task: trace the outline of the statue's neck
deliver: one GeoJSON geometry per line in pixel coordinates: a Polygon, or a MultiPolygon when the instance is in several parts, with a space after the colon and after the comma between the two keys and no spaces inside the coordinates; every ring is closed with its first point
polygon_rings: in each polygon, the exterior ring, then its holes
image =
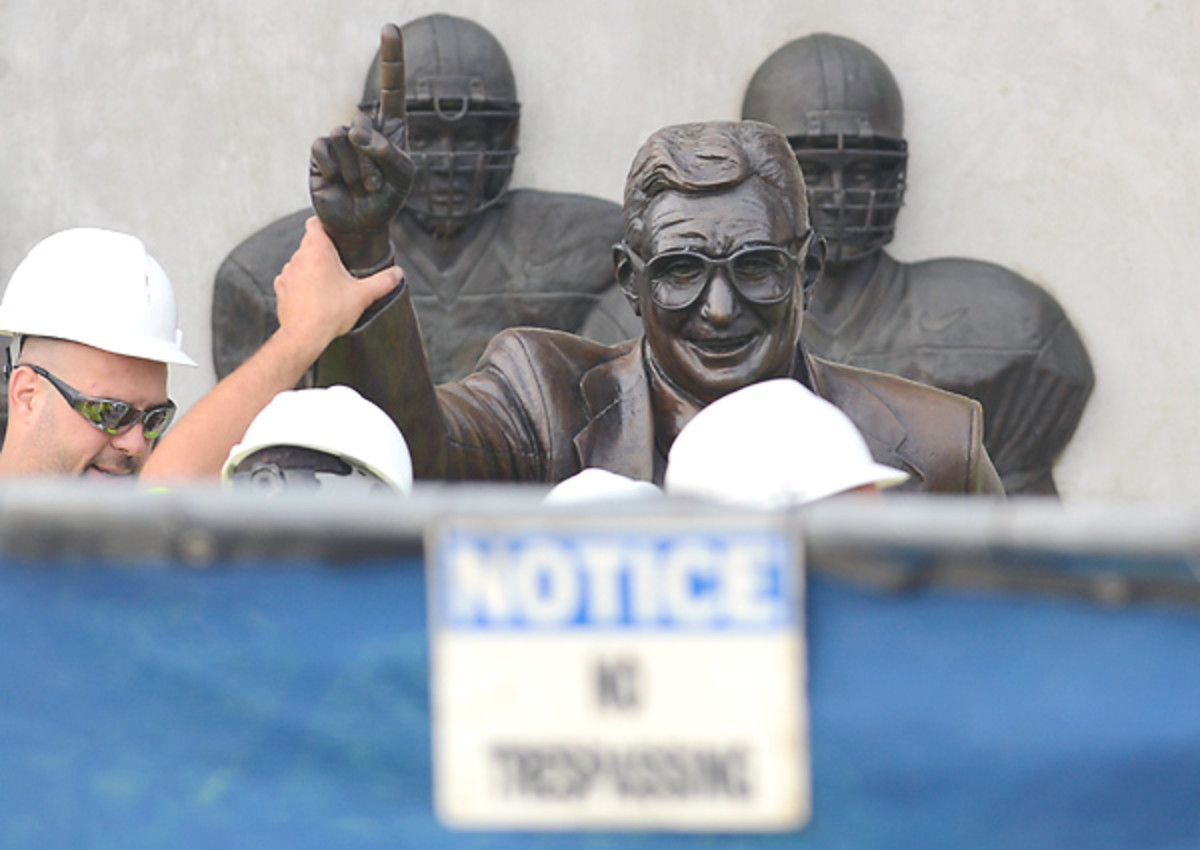
{"type": "Polygon", "coordinates": [[[882,257],[882,251],[878,251],[866,257],[852,262],[827,265],[820,280],[816,285],[807,310],[823,326],[837,326],[844,322],[856,308],[874,276],[882,257]]]}
{"type": "Polygon", "coordinates": [[[432,222],[410,212],[402,211],[398,220],[404,225],[403,239],[412,247],[431,260],[440,268],[445,268],[454,264],[476,237],[481,226],[481,219],[477,217],[466,219],[452,229],[441,229],[434,226],[432,222]]]}

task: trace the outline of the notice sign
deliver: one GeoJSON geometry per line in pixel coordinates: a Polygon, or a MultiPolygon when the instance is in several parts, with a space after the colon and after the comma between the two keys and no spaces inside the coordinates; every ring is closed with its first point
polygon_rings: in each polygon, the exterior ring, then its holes
{"type": "Polygon", "coordinates": [[[507,520],[458,521],[435,532],[428,547],[435,796],[438,815],[449,826],[475,828],[558,829],[580,828],[751,831],[796,829],[808,821],[811,805],[799,542],[765,520],[685,522],[679,517],[639,521],[607,517],[605,523],[563,517],[555,527],[507,520]]]}

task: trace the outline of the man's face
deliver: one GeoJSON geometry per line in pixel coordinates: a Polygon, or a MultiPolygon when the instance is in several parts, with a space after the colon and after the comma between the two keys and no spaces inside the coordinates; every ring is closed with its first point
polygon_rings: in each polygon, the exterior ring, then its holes
{"type": "MultiPolygon", "coordinates": [[[[14,379],[20,373],[22,381],[35,382],[27,413],[11,410],[9,428],[27,429],[29,437],[21,442],[29,456],[22,465],[31,473],[57,475],[82,475],[100,477],[135,474],[144,465],[151,447],[145,438],[140,422],[118,436],[107,434],[86,421],[47,380],[28,369],[14,369],[14,379]]],[[[144,411],[167,402],[167,368],[165,364],[113,354],[83,344],[55,343],[55,356],[41,363],[32,351],[29,359],[22,357],[17,362],[36,362],[81,394],[124,401],[144,411]]]]}
{"type": "Polygon", "coordinates": [[[268,496],[290,491],[322,491],[348,495],[356,493],[389,492],[395,488],[363,463],[325,451],[290,445],[275,445],[258,449],[239,461],[230,474],[229,481],[234,488],[253,491],[268,496]]]}
{"type": "MultiPolygon", "coordinates": [[[[745,385],[788,374],[794,357],[802,315],[800,300],[801,271],[794,265],[787,269],[792,281],[788,295],[774,304],[759,304],[746,299],[732,283],[727,268],[715,269],[697,300],[683,309],[665,309],[652,300],[645,275],[637,275],[638,296],[646,339],[657,363],[675,384],[705,404],[745,385]]],[[[647,240],[642,252],[647,260],[665,252],[686,249],[714,258],[723,258],[749,246],[777,246],[794,252],[800,248],[788,213],[776,196],[753,179],[729,191],[703,195],[687,195],[668,191],[654,198],[645,214],[647,240]]]]}

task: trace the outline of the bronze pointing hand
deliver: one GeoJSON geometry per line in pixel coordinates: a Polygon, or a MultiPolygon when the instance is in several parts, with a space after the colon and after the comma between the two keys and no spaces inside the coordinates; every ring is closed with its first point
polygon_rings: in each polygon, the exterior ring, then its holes
{"type": "Polygon", "coordinates": [[[390,22],[382,28],[380,56],[381,96],[373,114],[359,111],[350,126],[337,127],[327,136],[317,139],[312,146],[310,168],[310,192],[313,208],[333,240],[346,267],[357,276],[366,276],[392,263],[389,225],[404,203],[413,183],[415,167],[406,150],[406,107],[404,51],[400,28],[390,22]]]}

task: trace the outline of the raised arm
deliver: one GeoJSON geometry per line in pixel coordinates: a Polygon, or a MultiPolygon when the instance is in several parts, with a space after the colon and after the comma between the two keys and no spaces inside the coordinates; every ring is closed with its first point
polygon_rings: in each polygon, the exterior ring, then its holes
{"type": "MultiPolygon", "coordinates": [[[[530,446],[532,438],[521,417],[508,411],[521,406],[517,399],[501,407],[487,403],[490,391],[436,392],[409,295],[402,284],[396,297],[372,306],[352,333],[332,343],[315,366],[315,380],[318,385],[347,384],[387,412],[401,429],[409,445],[417,478],[470,478],[515,479],[540,477],[541,466],[530,446]]],[[[310,184],[313,205],[351,272],[370,270],[391,262],[390,224],[407,196],[413,177],[413,164],[405,152],[406,132],[403,48],[399,29],[390,24],[383,29],[380,49],[381,99],[373,117],[361,113],[352,126],[338,129],[314,143],[310,184]]],[[[470,388],[479,384],[480,376],[471,376],[470,388]]],[[[493,393],[503,395],[504,387],[496,386],[493,393]]]]}
{"type": "Polygon", "coordinates": [[[403,276],[393,265],[363,280],[352,277],[341,264],[336,250],[319,221],[310,217],[301,246],[275,281],[280,327],[253,356],[204,396],[168,433],[152,453],[141,473],[142,481],[216,478],[232,446],[241,438],[254,416],[279,392],[292,388],[332,340],[348,332],[368,306],[396,288],[403,276]]]}

